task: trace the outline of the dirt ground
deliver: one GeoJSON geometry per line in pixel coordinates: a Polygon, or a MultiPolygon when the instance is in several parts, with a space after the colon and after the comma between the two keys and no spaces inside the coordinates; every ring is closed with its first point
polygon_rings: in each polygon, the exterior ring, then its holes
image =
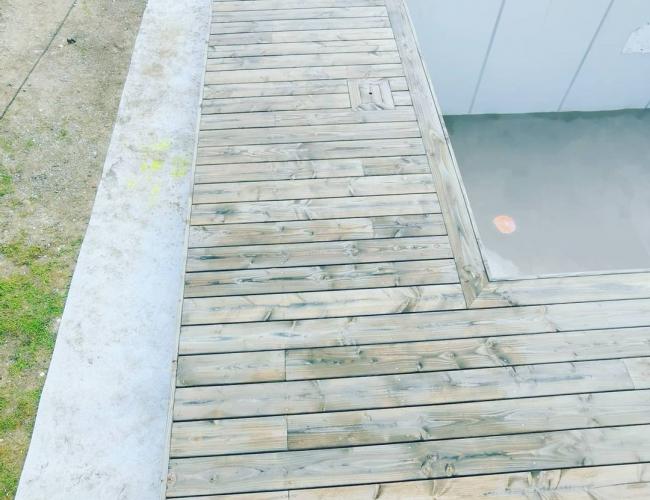
{"type": "Polygon", "coordinates": [[[62,311],[65,295],[92,206],[137,31],[146,0],[0,0],[0,114],[5,114],[0,120],[0,499],[13,498],[27,448],[40,393],[53,347],[57,321],[62,311]]]}

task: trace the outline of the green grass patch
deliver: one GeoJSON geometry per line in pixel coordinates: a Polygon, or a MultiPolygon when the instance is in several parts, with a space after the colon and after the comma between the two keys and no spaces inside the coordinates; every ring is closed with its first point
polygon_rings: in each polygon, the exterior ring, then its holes
{"type": "Polygon", "coordinates": [[[51,330],[52,321],[61,314],[63,306],[63,296],[49,289],[49,270],[44,266],[33,265],[27,273],[19,273],[0,279],[0,343],[11,339],[17,343],[17,347],[13,355],[13,363],[9,371],[19,372],[33,365],[36,353],[41,348],[53,348],[54,336],[51,330]]]}
{"type": "Polygon", "coordinates": [[[0,499],[13,499],[16,490],[25,449],[27,445],[26,438],[31,432],[40,397],[41,390],[40,386],[29,389],[20,389],[18,385],[14,383],[4,387],[0,387],[0,438],[2,442],[0,446],[0,499]]]}
{"type": "Polygon", "coordinates": [[[0,246],[0,253],[14,264],[21,267],[20,271],[0,279],[0,344],[10,341],[17,346],[13,355],[13,362],[10,371],[19,372],[32,365],[37,351],[42,348],[52,349],[54,341],[54,336],[51,328],[53,320],[61,314],[64,300],[63,296],[52,289],[51,285],[55,262],[40,263],[39,259],[44,256],[45,250],[38,246],[26,244],[23,237],[17,241],[0,246]]]}
{"type": "Polygon", "coordinates": [[[64,293],[56,290],[64,271],[59,256],[48,255],[43,247],[28,244],[23,236],[12,242],[0,245],[0,255],[16,266],[14,273],[0,277],[0,354],[9,364],[0,368],[0,499],[13,499],[37,410],[43,380],[39,372],[44,371],[54,345],[53,321],[63,313],[64,293]]]}
{"type": "Polygon", "coordinates": [[[8,137],[6,137],[0,136],[0,150],[3,151],[8,154],[12,154],[16,151],[15,150],[12,140],[11,142],[8,137]]]}
{"type": "Polygon", "coordinates": [[[0,395],[0,435],[17,429],[35,415],[40,396],[40,389],[33,389],[15,394],[14,400],[9,399],[8,395],[4,396],[0,395]]]}
{"type": "Polygon", "coordinates": [[[13,190],[13,183],[11,175],[0,165],[0,197],[10,194],[13,190]]]}
{"type": "Polygon", "coordinates": [[[30,245],[26,243],[24,237],[11,243],[0,245],[0,253],[16,265],[21,266],[30,266],[34,264],[36,260],[44,255],[45,251],[42,247],[34,245],[30,245]]]}
{"type": "Polygon", "coordinates": [[[0,495],[4,498],[13,498],[13,494],[16,490],[18,485],[19,475],[16,469],[6,464],[0,457],[0,495]]]}

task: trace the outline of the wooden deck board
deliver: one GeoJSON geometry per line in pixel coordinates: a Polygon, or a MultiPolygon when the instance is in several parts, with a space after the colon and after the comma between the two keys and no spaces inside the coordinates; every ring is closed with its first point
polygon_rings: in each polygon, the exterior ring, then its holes
{"type": "Polygon", "coordinates": [[[403,238],[315,243],[275,245],[260,245],[233,247],[218,247],[189,249],[186,269],[188,273],[204,271],[216,271],[246,269],[260,269],[292,267],[300,266],[357,264],[388,261],[397,262],[412,260],[446,259],[452,257],[448,239],[442,235],[425,237],[403,238]]]}
{"type": "Polygon", "coordinates": [[[172,439],[172,457],[217,455],[242,452],[260,452],[343,447],[512,434],[618,425],[637,425],[650,423],[650,390],[640,390],[536,397],[508,400],[447,404],[399,408],[335,412],[283,416],[179,422],[175,424],[172,439]],[[232,451],[221,441],[228,431],[236,427],[240,434],[229,439],[238,439],[245,450],[232,451]],[[267,430],[271,439],[258,432],[259,427],[267,430]],[[281,442],[271,438],[277,435],[286,438],[281,442]]]}
{"type": "Polygon", "coordinates": [[[510,289],[522,288],[516,299],[472,273],[473,240],[461,210],[452,162],[408,21],[397,0],[214,0],[198,147],[173,411],[167,495],[171,498],[262,500],[486,498],[515,499],[649,498],[650,489],[650,379],[650,285],[640,275],[619,283],[616,276],[578,278],[569,292],[558,279],[516,281],[510,289]],[[597,286],[627,291],[626,300],[598,300],[597,286]]]}
{"type": "Polygon", "coordinates": [[[635,500],[646,500],[650,492],[650,466],[646,463],[635,464],[562,469],[477,476],[473,477],[436,479],[351,486],[244,494],[200,496],[191,498],[195,500],[338,500],[343,498],[351,500],[401,500],[405,498],[413,500],[430,500],[435,497],[447,500],[467,500],[471,498],[487,498],[497,500],[528,500],[542,498],[552,498],[556,500],[618,499],[635,500]]]}
{"type": "Polygon", "coordinates": [[[613,427],[461,439],[440,441],[358,447],[197,458],[170,459],[169,496],[194,495],[246,491],[333,486],[337,484],[364,483],[440,478],[501,472],[517,472],[537,468],[577,467],[587,465],[626,464],[630,462],[650,460],[650,426],[613,427]]]}

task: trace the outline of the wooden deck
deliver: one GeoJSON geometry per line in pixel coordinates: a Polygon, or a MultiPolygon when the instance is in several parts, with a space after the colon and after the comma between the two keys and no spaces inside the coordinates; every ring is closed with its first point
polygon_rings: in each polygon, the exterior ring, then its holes
{"type": "Polygon", "coordinates": [[[420,103],[431,99],[426,80],[412,69],[417,51],[399,0],[215,0],[198,148],[170,450],[168,498],[263,500],[489,498],[527,499],[650,498],[650,402],[650,301],[645,281],[632,299],[591,301],[589,293],[573,299],[560,291],[550,294],[547,280],[515,307],[502,307],[504,298],[471,304],[476,295],[460,261],[455,199],[435,190],[441,181],[433,121],[420,103]]]}

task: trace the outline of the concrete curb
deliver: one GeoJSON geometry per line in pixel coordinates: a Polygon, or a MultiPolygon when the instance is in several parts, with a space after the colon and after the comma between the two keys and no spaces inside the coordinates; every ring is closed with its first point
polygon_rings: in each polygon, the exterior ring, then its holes
{"type": "Polygon", "coordinates": [[[168,408],[182,293],[185,246],[195,136],[210,17],[210,0],[150,0],[146,9],[132,59],[93,211],[75,270],[17,496],[18,500],[160,499],[166,461],[168,408]]]}

